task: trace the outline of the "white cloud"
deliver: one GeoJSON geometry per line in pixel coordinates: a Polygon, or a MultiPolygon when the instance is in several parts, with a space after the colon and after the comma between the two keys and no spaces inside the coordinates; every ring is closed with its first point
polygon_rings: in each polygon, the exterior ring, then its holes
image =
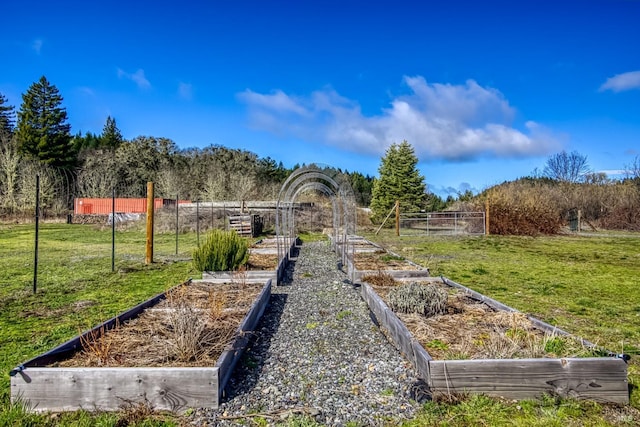
{"type": "Polygon", "coordinates": [[[389,107],[382,110],[379,115],[365,116],[356,102],[343,97],[329,87],[313,92],[309,97],[295,97],[278,90],[268,94],[262,94],[247,90],[237,95],[247,105],[252,123],[256,128],[279,134],[287,134],[310,141],[318,141],[348,150],[378,155],[382,154],[391,143],[406,140],[413,145],[419,158],[426,160],[438,158],[453,160],[469,159],[481,156],[492,156],[512,158],[549,154],[557,147],[556,139],[535,122],[527,122],[523,131],[510,126],[516,112],[497,89],[482,87],[471,79],[462,85],[440,84],[430,84],[422,77],[404,77],[404,82],[410,90],[409,94],[392,98],[389,107]]]}
{"type": "Polygon", "coordinates": [[[123,70],[119,68],[117,70],[117,74],[119,78],[124,78],[132,81],[141,89],[147,89],[151,88],[151,83],[145,78],[144,70],[140,69],[133,73],[128,73],[123,70]]]}
{"type": "Polygon", "coordinates": [[[616,176],[628,174],[630,173],[630,171],[623,169],[604,169],[600,170],[594,171],[594,173],[603,173],[607,175],[608,176],[616,176]]]}
{"type": "Polygon", "coordinates": [[[634,71],[618,74],[614,76],[607,79],[606,82],[601,85],[599,91],[610,90],[617,93],[618,92],[635,89],[640,89],[640,70],[634,71]]]}
{"type": "Polygon", "coordinates": [[[279,90],[267,95],[259,94],[248,89],[238,95],[241,100],[254,107],[263,108],[281,113],[294,113],[299,115],[306,116],[307,112],[303,106],[298,104],[303,100],[297,101],[287,95],[283,92],[279,90]]]}
{"type": "Polygon", "coordinates": [[[32,43],[31,47],[36,53],[36,54],[40,55],[43,45],[44,41],[41,39],[35,39],[32,43]]]}
{"type": "Polygon", "coordinates": [[[186,100],[191,100],[193,97],[193,89],[192,84],[183,82],[179,82],[178,87],[178,96],[183,99],[186,100]]]}
{"type": "Polygon", "coordinates": [[[95,96],[95,92],[92,88],[84,86],[82,86],[78,88],[78,91],[83,95],[92,97],[95,96]]]}

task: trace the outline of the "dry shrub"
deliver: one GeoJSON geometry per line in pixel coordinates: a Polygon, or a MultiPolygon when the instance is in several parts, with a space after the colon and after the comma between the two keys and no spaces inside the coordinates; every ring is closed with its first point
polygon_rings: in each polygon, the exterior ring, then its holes
{"type": "Polygon", "coordinates": [[[212,289],[209,293],[208,301],[209,309],[209,317],[211,321],[215,322],[221,319],[223,315],[224,309],[227,303],[227,299],[226,294],[215,289],[212,289]]]}
{"type": "MultiPolygon", "coordinates": [[[[114,348],[114,341],[100,338],[104,337],[107,330],[103,324],[100,328],[89,331],[86,336],[79,332],[81,345],[84,353],[88,358],[94,361],[97,366],[108,366],[110,362],[113,362],[117,353],[114,348]]],[[[115,329],[119,328],[119,322],[116,321],[115,329]]]]}
{"type": "MultiPolygon", "coordinates": [[[[177,360],[181,362],[186,362],[197,359],[202,350],[202,344],[206,341],[206,331],[207,327],[202,311],[196,308],[188,302],[184,294],[177,290],[167,296],[168,304],[171,310],[167,318],[167,324],[170,332],[168,341],[169,345],[169,353],[177,360]]],[[[186,293],[186,286],[178,288],[185,288],[186,293]]]]}
{"type": "Polygon", "coordinates": [[[448,293],[443,289],[435,285],[423,285],[413,282],[398,287],[392,290],[388,295],[389,305],[394,312],[401,313],[417,313],[427,317],[431,317],[436,315],[445,313],[447,308],[448,293]]]}
{"type": "Polygon", "coordinates": [[[231,283],[220,285],[203,284],[182,285],[167,292],[167,298],[155,306],[147,309],[136,318],[126,322],[105,334],[95,333],[93,337],[87,336],[86,350],[75,355],[69,359],[59,362],[57,366],[81,366],[86,367],[111,366],[213,366],[220,355],[233,338],[240,323],[261,289],[259,285],[231,283]]]}
{"type": "Polygon", "coordinates": [[[524,235],[533,236],[541,234],[558,234],[564,224],[561,215],[562,210],[558,202],[558,189],[550,185],[541,185],[524,181],[517,181],[495,187],[488,193],[490,218],[490,233],[501,235],[524,235]]]}
{"type": "Polygon", "coordinates": [[[371,274],[363,276],[361,279],[362,281],[370,284],[375,287],[393,287],[398,286],[399,282],[395,280],[393,276],[380,270],[376,274],[372,275],[371,274]]]}
{"type": "Polygon", "coordinates": [[[629,180],[610,187],[606,198],[603,198],[600,209],[602,215],[598,218],[593,218],[602,228],[614,230],[621,230],[640,231],[640,181],[629,180]]]}
{"type": "MultiPolygon", "coordinates": [[[[620,181],[608,181],[584,183],[570,183],[541,178],[523,178],[519,180],[502,184],[487,190],[483,196],[489,199],[490,229],[491,234],[510,235],[523,235],[556,234],[562,231],[568,217],[568,212],[580,210],[582,219],[603,229],[622,230],[640,230],[640,179],[631,179],[620,181]]],[[[476,203],[475,209],[484,209],[476,203]]]]}

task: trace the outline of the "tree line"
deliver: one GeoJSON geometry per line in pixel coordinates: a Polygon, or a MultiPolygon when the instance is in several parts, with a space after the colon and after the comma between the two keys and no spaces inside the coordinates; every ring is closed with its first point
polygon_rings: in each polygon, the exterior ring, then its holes
{"type": "MultiPolygon", "coordinates": [[[[118,128],[115,118],[108,116],[101,133],[72,134],[60,91],[43,76],[22,95],[22,103],[18,111],[8,104],[6,97],[0,93],[0,214],[28,213],[35,203],[35,176],[40,175],[41,205],[60,213],[66,213],[72,206],[74,197],[110,197],[115,190],[117,197],[146,197],[146,182],[155,181],[157,197],[210,201],[235,200],[275,200],[283,183],[299,165],[288,168],[270,157],[262,158],[250,151],[215,145],[199,148],[180,149],[173,140],[161,137],[139,136],[127,141],[118,128]]],[[[507,235],[526,228],[533,234],[538,230],[557,230],[567,210],[579,208],[587,219],[608,227],[621,228],[625,223],[636,229],[640,228],[640,218],[636,213],[640,204],[640,157],[624,167],[629,173],[625,180],[611,180],[604,174],[591,171],[586,157],[575,151],[557,153],[548,158],[542,171],[535,170],[531,176],[485,190],[477,196],[468,190],[445,199],[429,192],[424,178],[417,169],[418,159],[411,144],[405,141],[391,145],[381,159],[378,179],[356,172],[336,170],[347,176],[359,206],[370,207],[372,221],[379,223],[399,199],[402,212],[431,212],[449,209],[483,209],[482,200],[489,198],[496,209],[501,205],[507,235]],[[521,218],[540,218],[540,225],[525,226],[521,218]],[[523,215],[524,207],[531,205],[531,215],[523,215]],[[539,210],[546,207],[543,216],[539,210]]]]}
{"type": "MultiPolygon", "coordinates": [[[[129,140],[124,138],[113,117],[108,115],[101,134],[78,132],[73,136],[60,91],[43,76],[31,85],[23,95],[19,110],[8,104],[7,98],[0,92],[0,213],[10,214],[29,210],[34,204],[35,176],[39,174],[41,182],[41,196],[43,205],[61,213],[71,208],[74,197],[110,197],[115,189],[117,197],[146,197],[146,182],[155,181],[157,197],[197,200],[267,200],[276,198],[283,183],[298,165],[289,168],[269,157],[263,158],[247,150],[229,148],[219,145],[210,145],[203,148],[180,149],[174,141],[164,137],[139,136],[129,140]]],[[[357,172],[345,172],[355,192],[357,204],[368,207],[374,178],[357,172]]]]}

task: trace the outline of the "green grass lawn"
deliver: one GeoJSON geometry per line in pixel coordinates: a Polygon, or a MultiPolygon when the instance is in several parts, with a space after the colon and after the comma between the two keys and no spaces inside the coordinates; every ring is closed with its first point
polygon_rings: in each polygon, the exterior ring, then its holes
{"type": "MultiPolygon", "coordinates": [[[[9,384],[9,371],[20,363],[40,354],[71,338],[80,332],[96,325],[153,296],[192,277],[200,277],[188,260],[196,241],[194,234],[179,235],[179,254],[175,255],[175,234],[155,235],[154,264],[144,265],[146,236],[143,231],[125,231],[116,233],[116,254],[115,271],[112,273],[111,252],[111,230],[88,225],[42,224],[39,234],[38,291],[33,294],[34,236],[34,225],[0,225],[0,368],[2,372],[0,383],[2,404],[0,412],[0,425],[13,424],[6,419],[13,413],[8,402],[9,384]]],[[[24,425],[26,419],[19,418],[13,425],[24,425]]],[[[38,426],[44,421],[36,417],[38,426]]],[[[114,418],[104,415],[107,420],[114,418]]]]}
{"type": "MultiPolygon", "coordinates": [[[[442,275],[616,352],[632,354],[628,377],[633,386],[631,412],[618,411],[604,405],[551,398],[525,402],[504,401],[477,396],[454,403],[427,403],[417,418],[405,425],[448,425],[452,426],[481,425],[639,425],[640,399],[637,387],[640,383],[640,325],[640,236],[566,237],[506,237],[438,238],[396,237],[385,229],[380,236],[367,236],[403,256],[430,268],[433,275],[442,275]]],[[[9,371],[17,365],[154,295],[191,277],[199,278],[188,259],[197,241],[194,233],[180,235],[179,254],[175,255],[175,234],[156,234],[155,264],[144,266],[145,239],[144,230],[118,231],[116,237],[116,270],[111,272],[111,230],[84,225],[46,224],[41,227],[38,290],[33,294],[33,225],[0,225],[0,412],[0,425],[87,425],[124,425],[121,416],[132,426],[180,425],[181,419],[135,414],[92,414],[81,412],[55,416],[26,414],[19,406],[9,404],[9,371]]],[[[310,420],[292,417],[284,425],[318,425],[310,420]]],[[[316,237],[308,235],[303,241],[316,237]]]]}
{"type": "Polygon", "coordinates": [[[615,352],[628,354],[633,356],[629,365],[630,381],[633,386],[632,406],[640,410],[640,394],[637,389],[640,384],[640,286],[640,235],[626,235],[604,234],[597,236],[510,237],[500,236],[461,237],[396,237],[392,231],[384,230],[378,235],[367,235],[368,238],[417,263],[429,267],[432,276],[442,275],[515,308],[615,352]]]}
{"type": "Polygon", "coordinates": [[[640,353],[640,234],[636,237],[512,237],[496,236],[457,238],[422,238],[384,235],[370,237],[391,250],[429,268],[432,275],[442,275],[511,306],[616,352],[640,353]]]}

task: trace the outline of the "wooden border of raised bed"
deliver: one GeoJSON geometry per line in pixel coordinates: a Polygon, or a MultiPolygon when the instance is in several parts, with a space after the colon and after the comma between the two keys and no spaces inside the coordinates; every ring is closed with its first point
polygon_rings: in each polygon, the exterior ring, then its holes
{"type": "MultiPolygon", "coordinates": [[[[279,260],[277,267],[273,270],[251,270],[240,272],[218,271],[207,271],[203,272],[203,281],[214,283],[242,282],[245,283],[263,283],[267,280],[271,280],[275,283],[279,283],[283,279],[286,268],[289,261],[289,255],[294,247],[299,243],[299,239],[295,238],[285,257],[279,260]]],[[[277,257],[277,247],[275,253],[277,257]]]]}
{"type": "MultiPolygon", "coordinates": [[[[350,279],[354,283],[359,283],[363,277],[370,275],[387,274],[398,280],[410,280],[416,278],[422,278],[429,275],[429,269],[419,265],[394,252],[388,250],[377,244],[359,236],[351,236],[346,245],[347,254],[344,257],[345,245],[341,243],[336,245],[338,254],[346,259],[346,271],[350,279]],[[355,257],[357,253],[368,253],[373,251],[371,249],[365,248],[356,249],[356,246],[362,246],[363,243],[369,246],[374,250],[380,250],[384,251],[388,254],[402,259],[408,265],[415,267],[412,271],[408,269],[402,270],[387,269],[385,270],[358,270],[355,266],[355,257]]],[[[333,237],[329,236],[330,240],[333,237]]]]}
{"type": "Polygon", "coordinates": [[[267,280],[259,295],[251,306],[236,332],[234,339],[220,356],[214,367],[190,367],[60,368],[46,366],[68,357],[82,348],[82,341],[91,337],[95,337],[121,323],[136,317],[145,309],[154,306],[166,297],[166,293],[160,294],[59,346],[50,351],[28,361],[11,371],[11,399],[14,403],[18,399],[28,403],[31,410],[39,412],[49,411],[56,412],[82,409],[91,410],[118,410],[126,403],[148,402],[156,409],[180,412],[190,408],[218,408],[219,400],[235,366],[247,346],[250,334],[255,328],[270,299],[272,280],[267,280]]]}
{"type": "MultiPolygon", "coordinates": [[[[505,359],[447,360],[434,360],[412,335],[405,325],[377,294],[369,284],[363,283],[361,287],[361,294],[380,325],[387,333],[389,338],[411,363],[433,393],[479,393],[513,399],[537,398],[546,393],[568,397],[620,404],[629,404],[629,396],[626,361],[617,357],[574,358],[505,359]]],[[[442,282],[466,292],[470,297],[485,303],[495,309],[515,312],[516,310],[443,277],[442,282]]],[[[528,318],[540,329],[564,335],[569,334],[530,316],[528,318]]],[[[583,340],[584,344],[592,346],[588,341],[583,340]]]]}

